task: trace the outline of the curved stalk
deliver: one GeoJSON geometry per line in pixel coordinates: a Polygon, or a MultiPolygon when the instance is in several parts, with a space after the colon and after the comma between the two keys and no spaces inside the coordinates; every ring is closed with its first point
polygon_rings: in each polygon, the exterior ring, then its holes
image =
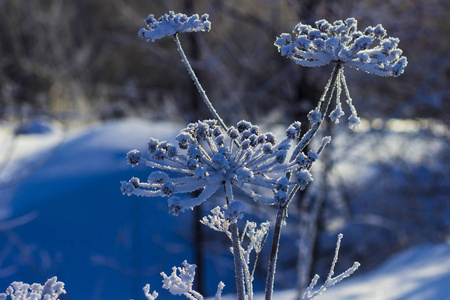
{"type": "Polygon", "coordinates": [[[195,85],[203,100],[213,116],[225,130],[226,132],[229,128],[227,127],[222,119],[214,108],[201,85],[184,52],[178,37],[178,33],[174,35],[174,40],[177,46],[178,51],[180,54],[183,62],[187,68],[188,72],[193,80],[195,85]]]}
{"type": "MultiPolygon", "coordinates": [[[[296,184],[291,191],[289,195],[289,199],[284,203],[278,205],[276,221],[275,220],[274,232],[266,282],[265,300],[272,300],[274,282],[274,278],[276,270],[276,266],[282,223],[287,214],[287,210],[290,203],[297,192],[301,189],[300,185],[296,184]]],[[[336,81],[342,71],[342,66],[338,64],[334,69],[326,86],[324,93],[319,101],[318,106],[321,117],[320,121],[313,124],[311,128],[305,133],[295,149],[290,161],[293,161],[298,154],[305,148],[316,134],[324,120],[336,86],[336,81]]],[[[324,142],[319,149],[318,154],[320,154],[325,146],[324,142]]],[[[310,169],[311,165],[307,168],[310,169]]]]}

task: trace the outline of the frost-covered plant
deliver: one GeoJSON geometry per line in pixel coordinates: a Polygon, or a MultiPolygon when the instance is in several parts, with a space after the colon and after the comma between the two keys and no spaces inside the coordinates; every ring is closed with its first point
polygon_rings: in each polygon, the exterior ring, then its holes
{"type": "Polygon", "coordinates": [[[48,279],[44,285],[36,283],[30,285],[22,282],[14,282],[6,289],[6,293],[0,293],[0,300],[6,300],[8,296],[13,300],[57,300],[60,295],[67,293],[64,289],[64,283],[57,281],[57,277],[53,277],[48,279]]]}
{"type": "Polygon", "coordinates": [[[310,300],[321,294],[328,288],[335,285],[341,281],[345,278],[350,276],[358,269],[360,265],[358,262],[354,262],[353,266],[348,269],[339,275],[334,277],[334,271],[336,263],[337,263],[340,246],[341,241],[344,235],[338,234],[338,240],[336,246],[335,253],[329,273],[325,282],[318,290],[314,291],[313,290],[317,283],[320,277],[316,274],[312,280],[311,283],[308,287],[301,300],[310,300]]]}
{"type": "MultiPolygon", "coordinates": [[[[306,147],[314,138],[328,114],[328,109],[332,99],[336,98],[336,107],[329,115],[332,121],[338,122],[343,113],[340,100],[343,88],[350,109],[349,128],[356,128],[360,122],[352,102],[342,68],[347,65],[381,76],[400,76],[408,63],[398,46],[399,39],[386,37],[386,33],[382,26],[370,27],[363,32],[357,30],[357,21],[352,18],[331,24],[324,20],[318,21],[315,28],[299,23],[294,30],[294,40],[290,34],[283,34],[274,41],[281,54],[304,66],[312,67],[335,63],[335,67],[317,105],[307,116],[311,127],[302,135],[300,122],[295,122],[286,129],[286,137],[278,144],[273,133],[259,133],[259,127],[245,121],[239,122],[236,127],[228,127],[217,113],[202,87],[181,46],[178,35],[184,32],[209,31],[211,26],[207,15],[187,17],[186,15],[170,12],[157,20],[151,14],[145,21],[147,27],[140,30],[139,35],[149,41],[172,35],[182,59],[202,98],[215,119],[195,122],[182,129],[175,139],[178,145],[150,138],[148,145],[149,155],[143,155],[137,150],[130,151],[127,156],[128,162],[133,166],[141,163],[158,170],[151,172],[147,180],[143,181],[134,177],[128,181],[123,181],[121,188],[123,194],[150,197],[160,196],[168,197],[169,210],[174,215],[203,203],[221,188],[225,189],[224,206],[214,208],[209,216],[204,217],[201,222],[214,230],[225,233],[232,243],[231,250],[234,258],[237,296],[238,300],[253,299],[253,273],[250,269],[250,253],[256,251],[255,264],[270,228],[274,228],[266,283],[265,300],[272,299],[273,287],[281,230],[286,218],[289,205],[298,191],[303,190],[313,179],[310,171],[313,164],[330,141],[331,137],[323,138],[317,150],[306,152],[306,147]],[[243,218],[246,205],[243,201],[234,200],[234,188],[239,190],[258,203],[277,206],[275,223],[263,222],[258,229],[256,223],[248,222],[241,233],[238,227],[238,221],[243,218]],[[195,190],[200,192],[197,197],[190,196],[195,190]]],[[[202,299],[204,297],[191,289],[196,266],[183,262],[184,268],[174,268],[171,276],[162,273],[164,285],[173,294],[184,295],[190,299],[202,299]]],[[[329,276],[320,292],[353,273],[360,264],[356,263],[349,270],[336,277],[332,277],[342,236],[340,234],[329,276]]],[[[311,292],[319,277],[315,277],[305,297],[311,300],[316,294],[311,292]]],[[[146,286],[144,290],[147,299],[156,299],[157,293],[149,294],[150,287],[146,286]]],[[[216,299],[220,299],[223,284],[219,284],[216,299]]]]}
{"type": "Polygon", "coordinates": [[[162,196],[169,197],[170,212],[175,215],[182,211],[199,205],[216,192],[221,187],[225,189],[227,206],[234,200],[233,188],[237,188],[256,201],[265,204],[273,205],[285,200],[287,196],[286,191],[289,185],[295,185],[295,181],[290,181],[285,177],[286,173],[299,172],[298,180],[303,180],[304,185],[312,179],[307,167],[314,159],[316,154],[311,152],[308,157],[302,154],[299,159],[287,161],[288,151],[293,140],[299,136],[300,125],[297,121],[287,129],[285,139],[278,143],[274,134],[270,133],[259,133],[259,127],[245,121],[240,121],[236,127],[232,127],[226,132],[219,126],[215,120],[205,120],[190,124],[176,136],[177,146],[173,145],[165,141],[161,142],[151,138],[148,143],[149,158],[143,158],[141,153],[137,150],[130,151],[127,156],[129,163],[134,166],[140,162],[150,167],[162,170],[152,172],[144,183],[136,177],[122,184],[122,194],[151,197],[162,196]],[[196,197],[180,198],[174,195],[189,193],[200,189],[203,191],[196,197]],[[181,176],[171,177],[162,171],[181,174],[181,176]],[[268,191],[278,191],[273,195],[259,192],[264,189],[268,191]]]}
{"type": "Polygon", "coordinates": [[[152,13],[144,20],[148,28],[142,28],[139,32],[140,36],[147,39],[147,41],[154,41],[161,38],[179,33],[188,32],[209,31],[211,27],[208,14],[204,14],[200,17],[196,14],[190,17],[184,14],[179,13],[175,14],[173,10],[161,17],[157,21],[152,13]]]}
{"type": "Polygon", "coordinates": [[[189,299],[204,299],[199,293],[192,289],[194,280],[196,265],[190,264],[185,260],[183,263],[183,267],[173,267],[172,272],[170,276],[167,276],[163,271],[161,274],[163,277],[163,288],[169,290],[171,294],[176,295],[185,295],[189,299]]]}
{"type": "MultiPolygon", "coordinates": [[[[287,33],[281,34],[274,43],[281,55],[290,58],[297,64],[308,67],[315,67],[327,65],[331,63],[337,63],[337,77],[333,82],[332,89],[336,91],[336,108],[331,112],[330,117],[332,121],[339,122],[339,118],[344,115],[340,99],[341,92],[343,87],[350,110],[349,127],[353,129],[359,125],[360,121],[352,102],[343,71],[345,65],[381,76],[391,76],[398,77],[403,73],[407,65],[407,58],[402,55],[403,51],[398,48],[399,38],[386,37],[386,31],[381,24],[374,27],[368,27],[362,32],[357,30],[357,19],[349,18],[344,21],[339,19],[332,24],[325,20],[316,21],[316,28],[299,22],[293,30],[294,37],[287,33]]],[[[315,116],[320,112],[314,111],[315,116]]]]}
{"type": "MultiPolygon", "coordinates": [[[[170,293],[174,295],[183,295],[190,300],[203,300],[204,298],[201,294],[194,290],[193,289],[193,285],[195,274],[196,264],[189,264],[186,260],[182,263],[183,267],[173,267],[172,272],[170,276],[163,272],[160,273],[163,278],[163,288],[169,290],[170,293]]],[[[143,288],[144,294],[148,300],[154,300],[158,297],[158,293],[154,290],[150,295],[150,285],[148,284],[143,288]]],[[[215,298],[215,300],[221,300],[222,291],[225,286],[223,282],[219,282],[218,287],[215,298]]]]}
{"type": "Polygon", "coordinates": [[[275,42],[282,56],[286,56],[302,66],[312,67],[323,66],[333,62],[350,66],[374,74],[381,76],[400,76],[407,65],[407,58],[402,56],[402,50],[398,48],[399,38],[386,37],[386,31],[381,24],[374,27],[368,27],[362,32],[357,30],[357,20],[353,18],[349,18],[344,21],[340,20],[336,21],[332,24],[323,19],[316,22],[316,28],[302,23],[298,23],[293,30],[294,38],[289,34],[283,33],[275,42]],[[375,47],[372,45],[378,43],[375,47]]]}

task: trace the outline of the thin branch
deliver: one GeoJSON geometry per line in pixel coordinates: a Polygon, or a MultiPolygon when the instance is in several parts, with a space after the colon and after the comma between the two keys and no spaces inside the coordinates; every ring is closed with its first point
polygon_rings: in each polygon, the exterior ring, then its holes
{"type": "Polygon", "coordinates": [[[203,99],[203,100],[214,117],[227,132],[228,128],[222,119],[214,108],[212,104],[208,98],[198,79],[187,58],[187,57],[184,52],[178,37],[178,33],[174,35],[174,40],[177,46],[178,51],[180,54],[183,62],[187,68],[188,72],[193,80],[198,91],[203,99]]]}

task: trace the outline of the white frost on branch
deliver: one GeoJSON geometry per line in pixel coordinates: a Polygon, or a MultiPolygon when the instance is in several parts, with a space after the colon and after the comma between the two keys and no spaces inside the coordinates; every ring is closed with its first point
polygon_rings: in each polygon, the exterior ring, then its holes
{"type": "Polygon", "coordinates": [[[343,237],[343,234],[338,234],[338,240],[336,246],[335,253],[331,267],[329,273],[325,282],[317,291],[313,291],[313,290],[317,283],[319,279],[319,275],[315,275],[303,296],[301,300],[310,300],[321,294],[328,288],[335,285],[341,281],[345,278],[351,276],[359,267],[361,263],[354,262],[353,266],[348,269],[339,275],[333,277],[334,273],[335,266],[337,262],[341,241],[343,237]]]}
{"type": "Polygon", "coordinates": [[[208,19],[209,15],[204,13],[200,18],[198,14],[195,14],[190,17],[184,14],[179,13],[175,14],[172,10],[169,13],[162,16],[157,20],[152,13],[144,20],[148,28],[143,28],[138,32],[139,36],[144,38],[148,41],[154,41],[162,38],[166,36],[171,36],[179,33],[188,32],[209,31],[211,27],[211,23],[208,19]]]}
{"type": "Polygon", "coordinates": [[[47,282],[43,285],[36,283],[30,285],[22,282],[14,282],[7,288],[6,293],[0,293],[0,300],[6,300],[9,295],[12,300],[41,300],[39,299],[48,300],[57,300],[60,295],[67,293],[64,289],[64,283],[58,281],[56,276],[47,280],[47,282]]]}

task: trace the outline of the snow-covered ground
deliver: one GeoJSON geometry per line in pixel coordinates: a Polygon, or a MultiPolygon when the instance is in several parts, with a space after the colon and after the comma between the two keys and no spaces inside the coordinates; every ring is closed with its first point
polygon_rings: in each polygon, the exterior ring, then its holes
{"type": "MultiPolygon", "coordinates": [[[[0,126],[0,293],[14,280],[43,283],[46,279],[56,275],[60,281],[64,281],[71,299],[143,299],[142,288],[147,282],[162,295],[158,299],[175,299],[161,288],[160,271],[170,272],[171,266],[179,266],[184,259],[193,262],[192,240],[192,213],[188,212],[176,217],[169,215],[166,199],[146,199],[122,196],[119,189],[121,180],[127,180],[133,176],[147,178],[149,171],[139,166],[133,168],[126,163],[125,154],[134,147],[145,152],[146,142],[150,136],[161,140],[173,138],[182,126],[169,123],[154,123],[133,119],[108,122],[73,132],[65,132],[59,129],[46,130],[42,125],[37,127],[38,134],[20,135],[13,141],[9,132],[0,126]]],[[[328,290],[320,299],[403,299],[450,300],[450,244],[436,244],[413,248],[397,255],[372,272],[355,276],[328,290]]],[[[222,274],[207,275],[206,282],[212,294],[219,280],[224,280],[227,285],[225,293],[233,291],[232,269],[222,268],[222,274]]],[[[277,292],[275,299],[295,299],[293,291],[277,292]]],[[[33,125],[28,131],[33,131],[33,125]]]]}
{"type": "MultiPolygon", "coordinates": [[[[444,244],[425,245],[412,248],[395,255],[376,269],[368,273],[348,278],[335,286],[328,289],[321,295],[316,298],[318,300],[446,300],[450,299],[450,244],[444,244]]],[[[297,295],[295,291],[282,291],[274,294],[274,299],[279,300],[295,300],[297,295]]],[[[224,296],[222,300],[234,300],[235,296],[224,296]]],[[[261,300],[265,298],[263,294],[256,295],[255,300],[261,300]]]]}

